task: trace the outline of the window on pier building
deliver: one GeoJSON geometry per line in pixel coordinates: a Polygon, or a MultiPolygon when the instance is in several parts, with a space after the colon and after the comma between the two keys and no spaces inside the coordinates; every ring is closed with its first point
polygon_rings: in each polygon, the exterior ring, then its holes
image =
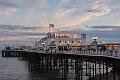
{"type": "Polygon", "coordinates": [[[64,42],[67,43],[67,41],[64,42]]]}
{"type": "Polygon", "coordinates": [[[61,43],[61,41],[58,42],[61,43]]]}
{"type": "Polygon", "coordinates": [[[74,41],[71,41],[71,43],[74,43],[74,41]]]}

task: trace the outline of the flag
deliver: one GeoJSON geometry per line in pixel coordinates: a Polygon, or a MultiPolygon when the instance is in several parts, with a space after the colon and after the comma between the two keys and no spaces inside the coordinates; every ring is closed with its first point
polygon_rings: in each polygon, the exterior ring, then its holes
{"type": "Polygon", "coordinates": [[[54,28],[54,24],[49,24],[50,29],[51,28],[54,28]]]}

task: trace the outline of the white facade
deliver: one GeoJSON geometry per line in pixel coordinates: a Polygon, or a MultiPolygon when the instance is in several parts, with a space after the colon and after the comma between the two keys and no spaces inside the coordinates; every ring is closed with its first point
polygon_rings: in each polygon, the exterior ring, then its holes
{"type": "Polygon", "coordinates": [[[56,48],[58,48],[60,46],[79,46],[84,43],[86,42],[86,35],[85,34],[81,34],[81,36],[79,39],[77,34],[69,33],[59,32],[55,32],[53,33],[47,33],[47,37],[43,39],[39,40],[41,41],[36,42],[36,44],[37,46],[35,47],[43,47],[47,49],[50,48],[47,46],[51,45],[51,44],[54,40],[55,44],[54,47],[56,44],[56,48]]]}
{"type": "Polygon", "coordinates": [[[80,44],[80,38],[54,38],[54,40],[57,46],[68,46],[66,45],[75,46],[79,46],[80,44]]]}

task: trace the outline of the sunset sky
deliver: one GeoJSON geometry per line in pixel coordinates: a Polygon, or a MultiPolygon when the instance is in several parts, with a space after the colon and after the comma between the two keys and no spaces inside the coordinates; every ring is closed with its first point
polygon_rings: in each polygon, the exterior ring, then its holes
{"type": "Polygon", "coordinates": [[[107,40],[114,40],[119,41],[120,39],[120,0],[0,0],[0,41],[7,40],[20,40],[37,39],[41,38],[45,36],[46,32],[48,32],[48,24],[50,23],[54,23],[55,25],[55,29],[52,29],[52,31],[64,30],[65,31],[73,31],[77,33],[87,33],[89,38],[92,36],[96,35],[102,39],[107,40]],[[88,27],[84,26],[86,25],[90,26],[88,27]]]}

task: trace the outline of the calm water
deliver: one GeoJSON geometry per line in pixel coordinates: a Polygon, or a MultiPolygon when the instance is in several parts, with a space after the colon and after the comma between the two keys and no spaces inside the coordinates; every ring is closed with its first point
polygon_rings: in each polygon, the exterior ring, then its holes
{"type": "MultiPolygon", "coordinates": [[[[47,73],[43,72],[45,73],[30,73],[28,70],[28,65],[26,61],[18,59],[19,58],[5,58],[1,57],[1,53],[0,56],[0,80],[53,80],[54,77],[54,80],[57,80],[55,78],[56,76],[55,75],[59,76],[59,74],[55,74],[46,72],[47,73]],[[50,76],[53,75],[55,76],[50,76]]],[[[71,80],[75,80],[73,79],[68,79],[71,80]]]]}
{"type": "Polygon", "coordinates": [[[54,76],[52,77],[51,75],[54,75],[52,73],[47,73],[49,72],[44,73],[46,72],[42,73],[44,72],[40,73],[30,73],[28,69],[28,66],[27,61],[21,60],[17,58],[9,58],[1,57],[1,52],[0,55],[0,80],[53,80],[53,77],[56,77],[54,76]]]}
{"type": "Polygon", "coordinates": [[[30,73],[28,72],[27,63],[25,61],[21,61],[16,58],[2,58],[0,53],[0,80],[30,80],[30,73]]]}

